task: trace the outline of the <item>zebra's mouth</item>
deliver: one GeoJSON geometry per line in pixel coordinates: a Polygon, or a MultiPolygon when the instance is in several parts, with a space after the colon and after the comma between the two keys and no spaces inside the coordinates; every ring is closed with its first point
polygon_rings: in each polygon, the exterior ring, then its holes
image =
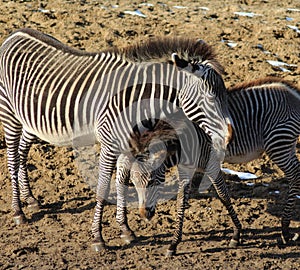
{"type": "Polygon", "coordinates": [[[147,220],[148,221],[150,221],[154,215],[155,213],[155,208],[147,208],[147,207],[145,208],[143,207],[139,209],[140,215],[140,217],[147,220]]]}
{"type": "Polygon", "coordinates": [[[225,143],[226,145],[232,141],[234,133],[233,135],[233,128],[231,124],[227,124],[228,130],[227,137],[226,135],[225,143]]]}

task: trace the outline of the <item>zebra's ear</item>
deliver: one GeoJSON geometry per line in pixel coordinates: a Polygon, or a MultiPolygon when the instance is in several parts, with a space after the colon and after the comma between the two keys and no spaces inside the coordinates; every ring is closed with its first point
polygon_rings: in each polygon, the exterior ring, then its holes
{"type": "Polygon", "coordinates": [[[173,64],[179,68],[182,68],[183,69],[188,67],[189,65],[189,64],[186,60],[179,58],[179,57],[177,53],[173,53],[171,56],[171,57],[173,64]]]}
{"type": "Polygon", "coordinates": [[[196,43],[197,45],[206,44],[206,42],[205,41],[201,39],[197,39],[196,43]]]}

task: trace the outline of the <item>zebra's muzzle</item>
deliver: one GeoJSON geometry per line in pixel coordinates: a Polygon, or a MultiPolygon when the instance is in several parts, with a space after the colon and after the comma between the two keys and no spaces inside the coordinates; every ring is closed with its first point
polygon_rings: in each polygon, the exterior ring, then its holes
{"type": "Polygon", "coordinates": [[[150,221],[154,215],[155,213],[155,209],[153,210],[147,207],[140,207],[139,209],[140,217],[147,220],[148,221],[150,221]]]}
{"type": "Polygon", "coordinates": [[[231,123],[228,123],[227,126],[228,130],[227,135],[225,139],[225,143],[227,146],[229,142],[230,143],[232,141],[234,133],[233,135],[233,129],[231,123]]]}

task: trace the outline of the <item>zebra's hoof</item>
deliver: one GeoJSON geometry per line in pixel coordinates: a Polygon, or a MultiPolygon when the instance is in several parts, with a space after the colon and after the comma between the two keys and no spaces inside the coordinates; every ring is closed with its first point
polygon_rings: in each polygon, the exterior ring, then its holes
{"type": "Polygon", "coordinates": [[[299,237],[300,235],[297,233],[296,232],[292,239],[293,242],[295,242],[300,239],[299,237]]]}
{"type": "Polygon", "coordinates": [[[26,219],[24,215],[18,215],[13,217],[14,222],[16,225],[20,225],[26,223],[26,219]]]}
{"type": "Polygon", "coordinates": [[[28,210],[31,212],[36,212],[40,210],[40,207],[38,202],[36,200],[36,202],[29,204],[28,205],[28,210]]]}
{"type": "Polygon", "coordinates": [[[300,238],[300,235],[297,233],[295,233],[295,234],[292,238],[289,234],[289,237],[284,237],[281,233],[281,237],[278,241],[278,244],[281,246],[294,245],[296,241],[297,242],[300,238]]]}
{"type": "Polygon", "coordinates": [[[229,245],[230,248],[237,248],[239,244],[239,241],[234,239],[231,239],[229,245]]]}
{"type": "Polygon", "coordinates": [[[136,238],[134,234],[121,234],[121,238],[126,244],[130,244],[132,242],[136,240],[136,238]]]}
{"type": "Polygon", "coordinates": [[[286,234],[281,233],[281,239],[278,241],[279,245],[283,246],[288,245],[289,242],[290,244],[292,237],[291,239],[291,234],[289,233],[284,233],[286,234]]]}
{"type": "Polygon", "coordinates": [[[101,252],[100,251],[105,249],[106,247],[104,243],[102,242],[95,242],[97,243],[92,243],[91,247],[93,251],[97,252],[101,252]]]}
{"type": "Polygon", "coordinates": [[[171,257],[175,255],[176,255],[176,250],[169,250],[171,249],[167,250],[166,255],[166,257],[171,257]]]}
{"type": "Polygon", "coordinates": [[[282,247],[286,246],[289,240],[286,240],[284,236],[281,234],[280,238],[277,239],[277,244],[281,247],[282,247]]]}

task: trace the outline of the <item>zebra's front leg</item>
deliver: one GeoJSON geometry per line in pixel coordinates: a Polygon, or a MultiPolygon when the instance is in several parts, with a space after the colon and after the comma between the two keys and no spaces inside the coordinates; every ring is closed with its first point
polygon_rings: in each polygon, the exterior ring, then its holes
{"type": "Polygon", "coordinates": [[[189,194],[190,188],[190,180],[193,176],[191,175],[186,174],[183,170],[179,168],[179,183],[177,198],[177,211],[176,228],[172,241],[169,247],[168,248],[166,255],[168,257],[172,256],[176,254],[177,247],[180,242],[181,242],[182,238],[182,232],[184,217],[184,212],[188,205],[189,194]]]}
{"type": "Polygon", "coordinates": [[[116,219],[120,227],[121,231],[121,237],[125,243],[129,244],[136,239],[134,232],[130,228],[128,224],[127,213],[126,201],[129,182],[130,175],[130,171],[131,163],[128,156],[121,154],[118,159],[117,164],[116,179],[117,201],[117,210],[116,219]]]}
{"type": "Polygon", "coordinates": [[[105,201],[106,200],[97,196],[97,203],[96,205],[94,217],[92,225],[92,230],[93,238],[92,249],[97,252],[101,251],[101,250],[105,249],[105,242],[102,236],[102,219],[105,201]]]}
{"type": "Polygon", "coordinates": [[[27,203],[28,207],[31,211],[35,211],[39,210],[39,204],[38,202],[33,195],[30,186],[28,174],[27,165],[28,154],[33,141],[35,138],[35,136],[30,134],[23,130],[23,132],[20,141],[19,149],[20,163],[18,175],[20,191],[21,198],[27,203]]]}
{"type": "Polygon", "coordinates": [[[232,205],[227,186],[226,185],[223,175],[221,171],[220,170],[218,176],[216,180],[212,179],[211,179],[219,197],[221,201],[226,208],[235,226],[233,229],[233,235],[229,245],[229,247],[236,248],[240,243],[240,238],[242,227],[242,226],[234,209],[232,205]]]}
{"type": "Polygon", "coordinates": [[[97,200],[94,217],[92,225],[92,230],[93,238],[92,249],[97,252],[105,248],[105,242],[102,236],[102,221],[104,206],[109,194],[110,187],[110,183],[114,168],[116,163],[116,159],[114,155],[112,155],[110,149],[108,150],[103,147],[100,152],[99,167],[99,177],[97,187],[96,202],[97,200]]]}

